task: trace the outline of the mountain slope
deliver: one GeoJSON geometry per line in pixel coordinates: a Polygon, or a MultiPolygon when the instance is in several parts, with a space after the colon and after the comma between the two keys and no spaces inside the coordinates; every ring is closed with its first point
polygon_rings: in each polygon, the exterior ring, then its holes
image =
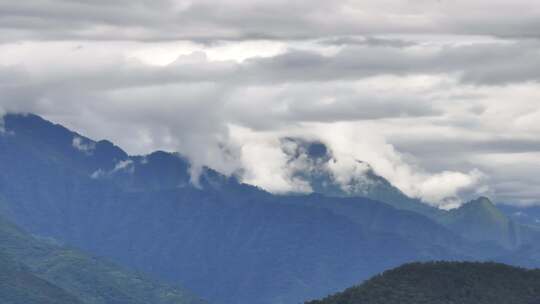
{"type": "Polygon", "coordinates": [[[34,234],[51,237],[94,254],[111,258],[122,265],[146,272],[172,283],[179,283],[214,303],[293,303],[330,293],[391,267],[415,260],[459,259],[469,255],[461,248],[456,248],[452,239],[458,237],[421,215],[405,213],[385,204],[359,198],[331,198],[337,205],[359,203],[353,218],[345,210],[314,206],[321,201],[312,196],[276,196],[221,175],[208,168],[203,170],[199,188],[189,182],[189,162],[177,155],[159,152],[146,156],[130,156],[112,144],[104,141],[96,142],[32,115],[8,115],[4,118],[7,134],[0,137],[0,194],[6,198],[6,212],[16,223],[34,234]],[[403,233],[389,225],[385,218],[405,227],[413,227],[418,231],[429,231],[430,238],[403,233]],[[367,224],[362,219],[378,219],[367,224]]]}
{"type": "Polygon", "coordinates": [[[455,231],[469,239],[475,241],[490,241],[495,242],[509,248],[517,247],[520,243],[520,227],[511,220],[494,206],[492,202],[487,197],[483,197],[469,202],[456,209],[451,210],[441,217],[440,221],[452,230],[455,231]]]}
{"type": "Polygon", "coordinates": [[[434,257],[434,252],[439,252],[438,259],[453,259],[468,260],[491,259],[496,257],[502,249],[495,244],[480,244],[464,239],[458,234],[430,219],[415,212],[404,210],[398,210],[388,205],[368,199],[359,197],[343,198],[338,200],[320,195],[312,194],[309,200],[297,196],[288,197],[288,203],[325,209],[349,219],[368,230],[372,230],[395,234],[404,238],[414,245],[419,252],[423,251],[434,257]]]}
{"type": "Polygon", "coordinates": [[[526,270],[501,264],[489,263],[455,263],[440,262],[423,264],[416,263],[402,266],[384,273],[371,279],[356,287],[349,288],[343,292],[320,300],[308,302],[308,304],[416,304],[422,303],[437,304],[535,304],[539,302],[540,296],[540,270],[526,270]]]}
{"type": "Polygon", "coordinates": [[[501,211],[515,222],[524,225],[540,229],[540,206],[523,206],[523,207],[507,205],[496,205],[501,211]]]}
{"type": "MultiPolygon", "coordinates": [[[[286,138],[282,140],[282,149],[288,157],[288,162],[294,177],[307,183],[315,193],[336,197],[364,197],[384,202],[398,209],[421,214],[442,225],[454,233],[468,240],[475,242],[482,242],[487,246],[502,246],[506,248],[517,248],[524,242],[531,239],[531,235],[539,232],[518,224],[500,211],[486,198],[480,198],[451,211],[440,210],[423,203],[419,200],[408,197],[384,178],[376,173],[370,165],[358,160],[352,169],[355,173],[351,179],[343,180],[333,174],[332,168],[336,163],[333,154],[323,143],[308,141],[296,138],[286,138]]],[[[345,215],[354,216],[355,212],[353,207],[342,204],[332,204],[331,209],[345,215]]],[[[521,216],[517,220],[525,220],[527,216],[521,216]]]]}
{"type": "Polygon", "coordinates": [[[0,296],[3,304],[84,304],[80,300],[58,287],[35,275],[24,266],[19,264],[0,252],[0,296]]]}
{"type": "MultiPolygon", "coordinates": [[[[38,289],[32,287],[35,283],[38,288],[52,286],[58,301],[49,303],[63,303],[64,299],[69,299],[68,295],[62,295],[61,291],[63,290],[81,300],[74,300],[65,303],[102,304],[135,304],[139,303],[172,304],[198,304],[202,302],[186,292],[157,283],[143,276],[132,273],[101,259],[89,257],[75,250],[63,248],[48,241],[36,239],[0,217],[0,256],[3,262],[2,266],[8,265],[6,261],[12,260],[22,267],[9,267],[22,281],[14,281],[21,284],[15,287],[29,288],[28,294],[38,293],[38,289]]],[[[48,303],[45,297],[42,303],[48,303]]],[[[48,295],[45,291],[42,295],[48,295]]]]}

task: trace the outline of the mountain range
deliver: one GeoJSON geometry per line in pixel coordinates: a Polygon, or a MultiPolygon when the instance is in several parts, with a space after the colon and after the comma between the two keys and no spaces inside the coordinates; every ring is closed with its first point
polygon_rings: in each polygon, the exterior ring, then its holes
{"type": "MultiPolygon", "coordinates": [[[[531,267],[540,266],[539,227],[521,222],[501,211],[488,198],[479,198],[451,211],[437,209],[405,195],[366,164],[367,172],[363,181],[352,181],[348,192],[339,187],[324,168],[324,163],[332,159],[331,151],[323,144],[287,138],[284,143],[295,143],[295,148],[287,150],[293,163],[300,154],[311,164],[310,170],[294,173],[308,182],[315,193],[276,195],[240,182],[236,177],[223,175],[210,168],[203,168],[198,184],[192,182],[189,160],[180,154],[158,151],[147,155],[131,156],[107,140],[95,141],[33,114],[9,114],[4,116],[4,130],[0,138],[0,213],[38,241],[47,240],[59,246],[108,260],[122,268],[143,273],[145,278],[162,282],[160,286],[182,286],[214,304],[289,304],[326,296],[390,268],[409,262],[437,260],[492,260],[531,267]]],[[[78,295],[59,283],[59,288],[78,295]]],[[[21,260],[31,268],[32,263],[21,260]]]]}

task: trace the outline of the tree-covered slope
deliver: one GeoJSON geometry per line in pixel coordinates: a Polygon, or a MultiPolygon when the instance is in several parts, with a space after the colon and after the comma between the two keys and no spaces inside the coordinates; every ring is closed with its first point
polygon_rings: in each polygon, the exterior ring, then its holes
{"type": "Polygon", "coordinates": [[[387,271],[371,279],[356,287],[349,288],[343,292],[330,296],[324,299],[308,302],[308,304],[511,304],[537,304],[540,299],[540,270],[528,270],[495,263],[465,263],[436,262],[432,263],[417,263],[405,265],[395,269],[387,271]]]}
{"type": "Polygon", "coordinates": [[[0,253],[0,300],[2,304],[82,304],[84,303],[64,290],[37,276],[26,267],[16,262],[4,254],[0,253]]]}
{"type": "Polygon", "coordinates": [[[469,202],[456,209],[451,210],[440,217],[439,221],[452,230],[464,236],[470,240],[477,241],[489,241],[497,243],[509,248],[514,248],[520,245],[522,238],[527,237],[520,229],[519,225],[516,224],[503,213],[486,197],[482,197],[469,202]]]}
{"type": "Polygon", "coordinates": [[[76,250],[64,248],[55,244],[50,240],[43,240],[37,239],[0,217],[0,252],[2,285],[15,289],[14,297],[21,297],[27,295],[34,297],[37,302],[26,301],[12,302],[17,304],[38,303],[130,304],[188,304],[203,303],[189,293],[178,288],[173,288],[156,282],[142,275],[136,274],[128,271],[100,258],[90,257],[76,250]],[[14,276],[15,280],[9,280],[10,273],[14,276]],[[48,289],[41,293],[41,288],[48,289]],[[68,301],[70,297],[77,300],[68,301]]]}

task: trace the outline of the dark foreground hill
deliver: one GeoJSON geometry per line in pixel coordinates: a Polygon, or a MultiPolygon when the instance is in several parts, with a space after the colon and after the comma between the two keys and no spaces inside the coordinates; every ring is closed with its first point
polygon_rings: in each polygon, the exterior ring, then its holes
{"type": "Polygon", "coordinates": [[[531,304],[540,303],[540,270],[528,270],[495,263],[481,263],[436,262],[432,263],[420,263],[408,264],[386,272],[373,278],[358,286],[350,288],[341,293],[319,300],[308,302],[308,304],[462,304],[531,304]]]}

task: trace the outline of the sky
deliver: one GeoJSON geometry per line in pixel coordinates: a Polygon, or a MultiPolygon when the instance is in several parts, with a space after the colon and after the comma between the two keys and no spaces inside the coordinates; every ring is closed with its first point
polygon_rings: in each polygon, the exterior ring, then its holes
{"type": "Polygon", "coordinates": [[[332,152],[335,161],[328,169],[338,182],[366,173],[356,167],[361,160],[408,195],[435,206],[449,209],[477,195],[487,195],[497,203],[521,205],[540,204],[540,4],[535,0],[367,0],[363,1],[289,0],[258,1],[254,0],[115,0],[30,0],[22,1],[0,0],[0,112],[33,112],[94,139],[110,139],[131,154],[144,154],[158,149],[179,152],[192,160],[194,175],[204,165],[275,193],[310,192],[309,186],[294,177],[282,138],[296,138],[324,142],[332,152]]]}

